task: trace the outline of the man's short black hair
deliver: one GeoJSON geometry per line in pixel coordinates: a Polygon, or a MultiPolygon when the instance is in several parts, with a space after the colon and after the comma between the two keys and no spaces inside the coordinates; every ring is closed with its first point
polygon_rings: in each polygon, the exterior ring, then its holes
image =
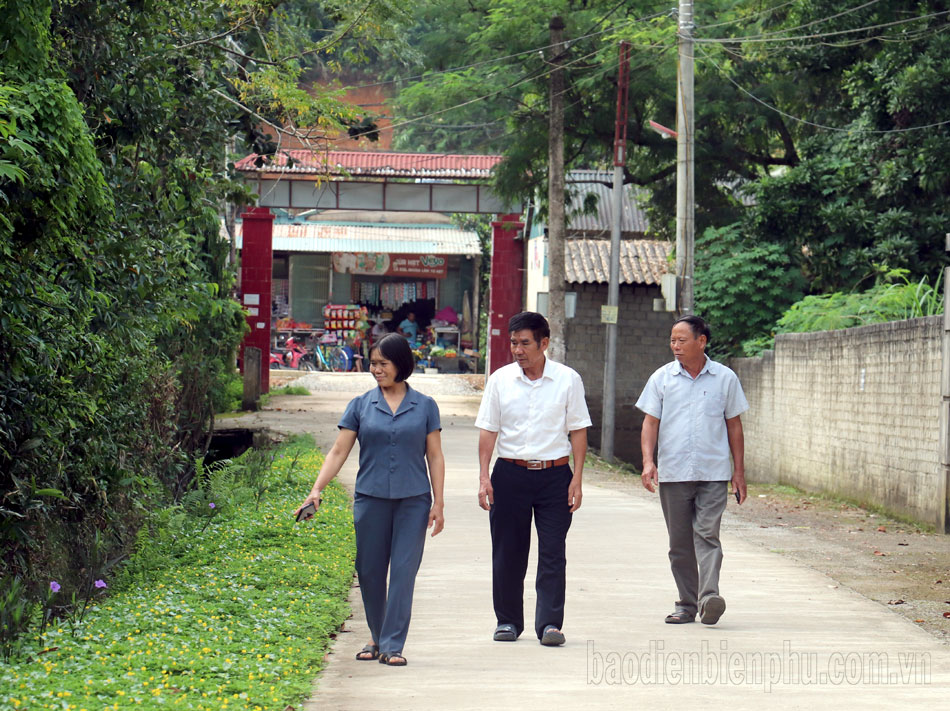
{"type": "Polygon", "coordinates": [[[686,323],[690,328],[695,338],[698,338],[701,334],[707,338],[707,347],[711,341],[711,333],[710,328],[705,320],[698,316],[694,315],[687,315],[679,318],[674,322],[674,326],[678,323],[686,323]]]}
{"type": "Polygon", "coordinates": [[[381,356],[394,364],[397,371],[395,378],[395,382],[403,382],[414,372],[415,364],[411,348],[406,338],[397,333],[391,333],[382,337],[373,347],[371,353],[378,350],[381,356]]]}
{"type": "Polygon", "coordinates": [[[536,342],[540,345],[542,338],[550,338],[550,328],[547,320],[540,313],[523,311],[513,316],[509,319],[508,330],[509,334],[526,329],[531,330],[534,336],[536,342]]]}

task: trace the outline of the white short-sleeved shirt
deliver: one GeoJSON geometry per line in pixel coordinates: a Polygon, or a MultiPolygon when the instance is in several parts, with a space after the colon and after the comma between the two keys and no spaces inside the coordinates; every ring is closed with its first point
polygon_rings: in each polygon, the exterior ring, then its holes
{"type": "Polygon", "coordinates": [[[707,357],[705,365],[694,380],[677,360],[667,364],[655,371],[648,381],[636,404],[637,409],[660,420],[658,440],[657,466],[659,482],[702,481],[730,480],[732,476],[726,421],[748,410],[749,406],[737,376],[730,368],[707,357]]]}
{"type": "Polygon", "coordinates": [[[512,363],[499,369],[489,377],[475,423],[476,428],[498,433],[497,444],[498,456],[503,458],[553,460],[568,455],[571,451],[568,432],[590,427],[592,423],[587,408],[582,381],[577,371],[546,358],[542,377],[533,381],[527,378],[518,363],[512,363]]]}

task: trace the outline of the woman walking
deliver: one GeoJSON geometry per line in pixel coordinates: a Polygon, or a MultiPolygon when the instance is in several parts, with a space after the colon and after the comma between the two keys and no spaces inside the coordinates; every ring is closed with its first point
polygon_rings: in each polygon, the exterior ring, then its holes
{"type": "Polygon", "coordinates": [[[379,386],[350,401],[338,425],[340,430],[310,493],[297,512],[312,503],[318,508],[322,491],[339,472],[357,439],[360,443],[359,466],[355,485],[354,516],[357,549],[356,566],[365,612],[372,639],[355,658],[362,661],[376,660],[391,666],[406,666],[403,648],[408,632],[415,578],[422,558],[426,528],[436,536],[444,526],[443,505],[444,464],[439,413],[435,400],[412,389],[406,382],[415,367],[408,341],[398,334],[387,334],[374,345],[370,353],[370,371],[379,386]],[[389,593],[385,587],[389,573],[389,593]]]}

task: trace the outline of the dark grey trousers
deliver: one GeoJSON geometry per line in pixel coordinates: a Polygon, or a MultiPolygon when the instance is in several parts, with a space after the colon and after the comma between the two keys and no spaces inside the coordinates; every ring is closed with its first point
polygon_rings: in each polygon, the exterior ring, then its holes
{"type": "Polygon", "coordinates": [[[696,615],[700,602],[710,595],[719,594],[719,578],[723,555],[719,536],[721,519],[726,505],[728,492],[726,480],[709,482],[668,482],[659,484],[659,496],[669,535],[669,558],[674,579],[678,589],[679,598],[675,607],[696,615]]]}
{"type": "Polygon", "coordinates": [[[409,628],[415,579],[422,558],[429,513],[431,508],[431,494],[426,494],[400,499],[384,499],[357,493],[354,502],[354,521],[357,547],[356,566],[367,622],[373,638],[381,653],[391,654],[402,652],[409,628]],[[387,573],[389,580],[387,596],[387,573]]]}

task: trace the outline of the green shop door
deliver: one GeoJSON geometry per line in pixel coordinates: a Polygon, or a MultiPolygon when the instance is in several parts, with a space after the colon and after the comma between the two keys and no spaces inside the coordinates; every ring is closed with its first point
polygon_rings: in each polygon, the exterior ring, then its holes
{"type": "Polygon", "coordinates": [[[322,327],[323,319],[323,308],[328,303],[330,254],[296,254],[290,256],[290,315],[296,321],[309,323],[316,327],[322,327]]]}

